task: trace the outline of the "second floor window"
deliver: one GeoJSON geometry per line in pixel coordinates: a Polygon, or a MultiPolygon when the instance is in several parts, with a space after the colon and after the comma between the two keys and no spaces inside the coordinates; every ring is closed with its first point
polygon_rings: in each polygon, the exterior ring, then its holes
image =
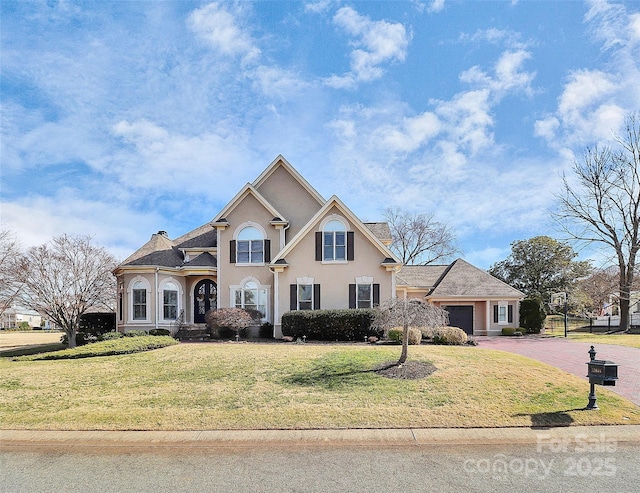
{"type": "Polygon", "coordinates": [[[251,227],[246,227],[238,234],[236,245],[236,263],[264,263],[264,240],[261,233],[257,228],[251,227]]]}
{"type": "Polygon", "coordinates": [[[343,261],[347,259],[346,254],[347,236],[346,229],[343,223],[333,219],[326,224],[323,230],[323,261],[343,261]]]}

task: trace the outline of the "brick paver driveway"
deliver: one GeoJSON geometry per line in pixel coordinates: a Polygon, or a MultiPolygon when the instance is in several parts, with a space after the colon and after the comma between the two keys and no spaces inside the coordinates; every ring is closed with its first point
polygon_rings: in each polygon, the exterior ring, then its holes
{"type": "MultiPolygon", "coordinates": [[[[580,377],[586,380],[587,367],[585,363],[589,361],[589,351],[591,344],[586,342],[573,342],[566,339],[529,336],[523,337],[505,337],[499,336],[491,337],[482,336],[474,338],[478,341],[478,347],[482,348],[500,350],[525,356],[548,364],[580,377]]],[[[594,343],[597,354],[595,359],[609,360],[618,364],[618,380],[615,387],[606,387],[640,406],[640,349],[622,346],[594,343]]]]}

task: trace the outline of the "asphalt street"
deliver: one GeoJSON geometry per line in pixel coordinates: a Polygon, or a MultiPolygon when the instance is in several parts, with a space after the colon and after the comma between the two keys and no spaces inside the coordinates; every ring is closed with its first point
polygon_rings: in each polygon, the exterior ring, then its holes
{"type": "Polygon", "coordinates": [[[610,491],[629,493],[640,491],[640,472],[638,465],[640,443],[611,440],[604,435],[583,440],[577,439],[559,440],[546,437],[543,431],[539,442],[526,444],[399,446],[389,447],[359,446],[266,447],[257,443],[255,447],[99,447],[83,448],[62,446],[2,447],[0,458],[0,490],[4,493],[51,493],[66,492],[99,493],[148,492],[152,493],[201,492],[231,493],[236,492],[268,493],[275,492],[325,493],[330,492],[488,492],[559,492],[610,491]]]}

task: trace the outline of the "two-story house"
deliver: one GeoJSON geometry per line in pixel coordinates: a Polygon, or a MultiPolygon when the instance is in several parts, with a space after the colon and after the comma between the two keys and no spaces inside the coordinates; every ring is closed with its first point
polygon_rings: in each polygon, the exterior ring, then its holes
{"type": "Polygon", "coordinates": [[[281,337],[281,315],[288,310],[371,307],[396,294],[396,273],[402,264],[388,247],[391,235],[385,223],[362,223],[336,195],[326,200],[280,155],[251,183],[247,184],[210,222],[174,240],[161,231],[114,270],[118,285],[117,322],[119,330],[163,328],[174,329],[177,318],[188,324],[203,324],[205,314],[210,308],[239,307],[259,312],[260,321],[274,324],[274,337],[281,337]]]}

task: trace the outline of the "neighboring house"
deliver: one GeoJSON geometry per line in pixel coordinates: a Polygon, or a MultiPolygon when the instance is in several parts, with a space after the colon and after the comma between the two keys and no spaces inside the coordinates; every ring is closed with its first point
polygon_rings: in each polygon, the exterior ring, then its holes
{"type": "Polygon", "coordinates": [[[253,182],[248,184],[208,223],[172,241],[163,231],[153,235],[149,241],[114,270],[118,287],[117,320],[118,330],[165,328],[176,331],[178,320],[190,325],[205,324],[204,314],[210,309],[229,307],[245,308],[259,314],[256,326],[268,321],[274,325],[274,338],[282,337],[281,316],[288,310],[365,308],[396,295],[396,273],[401,263],[388,247],[390,236],[388,225],[379,223],[362,223],[336,195],[326,200],[280,155],[253,182]]]}
{"type": "Polygon", "coordinates": [[[40,327],[42,322],[42,318],[38,312],[28,309],[15,306],[6,309],[2,314],[0,321],[0,328],[6,329],[9,328],[16,328],[23,322],[27,322],[31,328],[40,327]]]}
{"type": "Polygon", "coordinates": [[[281,316],[289,310],[368,308],[397,295],[425,298],[450,309],[452,325],[457,325],[472,333],[498,333],[503,325],[517,324],[519,299],[524,295],[460,259],[449,266],[405,266],[398,275],[402,263],[389,248],[391,236],[387,223],[363,223],[336,195],[326,200],[280,155],[251,183],[247,184],[210,222],[173,240],[163,230],[153,235],[149,241],[114,270],[118,285],[117,330],[165,328],[175,332],[179,323],[194,326],[204,324],[207,310],[228,307],[245,308],[258,315],[252,335],[257,335],[257,327],[264,322],[273,323],[273,336],[282,337],[281,316]]]}
{"type": "Polygon", "coordinates": [[[448,265],[403,266],[397,277],[397,296],[425,299],[449,311],[449,324],[463,329],[466,333],[476,335],[499,335],[503,327],[519,327],[519,302],[526,296],[522,293],[482,270],[460,259],[448,265]]]}

